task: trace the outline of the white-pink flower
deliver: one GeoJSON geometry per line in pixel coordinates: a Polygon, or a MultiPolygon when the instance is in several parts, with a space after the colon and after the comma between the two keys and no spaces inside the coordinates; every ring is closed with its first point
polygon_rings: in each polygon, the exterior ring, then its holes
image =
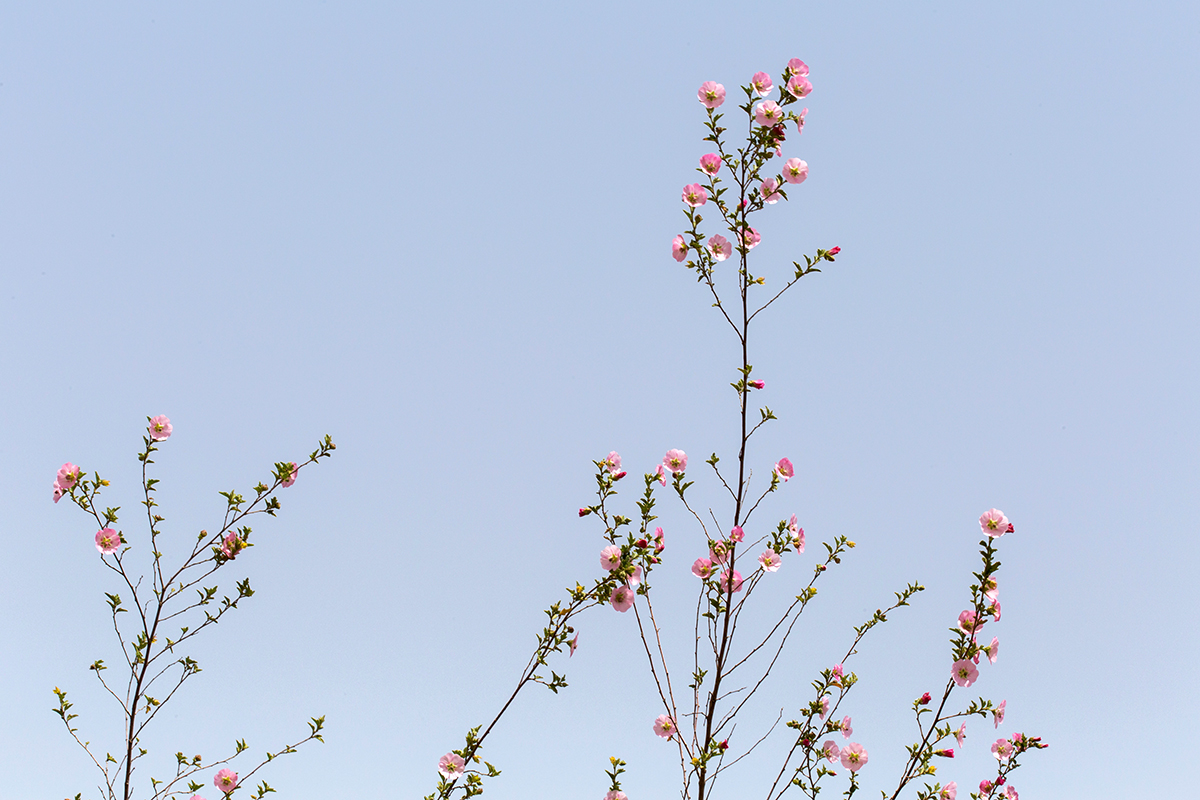
{"type": "Polygon", "coordinates": [[[780,459],[776,464],[774,470],[775,474],[782,478],[785,482],[794,476],[794,468],[792,462],[786,457],[780,459]]]}
{"type": "Polygon", "coordinates": [[[760,555],[758,560],[764,572],[774,572],[778,571],[781,565],[781,560],[779,555],[775,553],[772,549],[768,549],[760,555]]]}
{"type": "Polygon", "coordinates": [[[621,567],[621,547],[614,545],[610,545],[602,549],[601,554],[601,566],[608,571],[612,571],[621,567]]]}
{"type": "Polygon", "coordinates": [[[709,153],[704,155],[700,159],[700,167],[703,172],[711,176],[717,175],[722,167],[722,159],[717,153],[709,153]]]}
{"type": "Polygon", "coordinates": [[[727,259],[732,253],[732,244],[723,236],[717,234],[710,237],[707,244],[710,253],[714,259],[719,262],[727,259]]]}
{"type": "Polygon", "coordinates": [[[986,611],[992,615],[995,621],[999,621],[1001,618],[1001,603],[997,600],[993,600],[986,611]]]}
{"type": "Polygon", "coordinates": [[[220,549],[223,555],[228,559],[233,560],[246,546],[246,542],[240,538],[237,532],[231,531],[225,536],[220,549]]]}
{"type": "Polygon", "coordinates": [[[164,415],[159,415],[149,419],[149,430],[150,438],[155,441],[161,441],[169,438],[173,430],[173,428],[168,418],[164,415]]]}
{"type": "Polygon", "coordinates": [[[611,474],[621,471],[621,456],[615,451],[611,451],[600,463],[600,467],[611,474]]]}
{"type": "Polygon", "coordinates": [[[956,782],[951,782],[945,785],[938,794],[938,800],[956,800],[957,794],[957,786],[956,782]]]}
{"type": "Polygon", "coordinates": [[[864,766],[868,760],[868,754],[861,744],[856,743],[852,743],[841,750],[840,756],[842,765],[852,772],[856,772],[864,766]]]}
{"type": "Polygon", "coordinates": [[[110,554],[116,551],[120,546],[121,542],[120,535],[115,531],[109,528],[104,528],[97,532],[95,539],[95,544],[98,550],[102,554],[110,554]]]}
{"type": "Polygon", "coordinates": [[[809,110],[806,106],[799,114],[796,119],[797,133],[798,135],[802,134],[805,123],[805,119],[809,110]]]}
{"type": "Polygon", "coordinates": [[[747,250],[751,250],[759,244],[761,240],[760,234],[754,228],[743,228],[738,233],[739,246],[747,250]]]}
{"type": "Polygon", "coordinates": [[[612,606],[618,611],[623,613],[633,606],[635,591],[627,586],[622,585],[614,589],[609,599],[612,606]]]}
{"type": "Polygon", "coordinates": [[[615,790],[610,790],[605,796],[604,800],[627,800],[627,795],[623,791],[615,790]]]}
{"type": "Polygon", "coordinates": [[[663,460],[663,464],[667,469],[673,473],[682,472],[686,470],[687,462],[687,456],[684,451],[676,449],[667,450],[663,460]]]}
{"type": "Polygon", "coordinates": [[[664,714],[657,717],[654,723],[653,728],[655,734],[664,739],[671,740],[676,732],[676,727],[674,722],[669,716],[664,714]]]}
{"type": "Polygon", "coordinates": [[[961,748],[965,740],[965,730],[966,724],[964,721],[954,733],[958,747],[961,748]]]}
{"type": "Polygon", "coordinates": [[[984,648],[984,650],[990,663],[996,663],[998,655],[998,650],[999,646],[998,637],[993,637],[992,643],[984,648]]]}
{"type": "Polygon", "coordinates": [[[1013,785],[1010,784],[1005,787],[1005,794],[1006,800],[1019,800],[1019,796],[1017,791],[1013,785]]]}
{"type": "Polygon", "coordinates": [[[732,571],[732,581],[731,581],[731,572],[727,569],[721,572],[719,578],[719,585],[722,591],[727,593],[731,591],[730,586],[732,582],[732,592],[736,593],[741,591],[743,587],[743,578],[737,570],[732,571]]]}
{"type": "Polygon", "coordinates": [[[1004,720],[1006,709],[1006,700],[1004,700],[992,711],[996,730],[1004,720]]]}
{"type": "Polygon", "coordinates": [[[826,757],[830,762],[834,762],[838,760],[840,756],[840,749],[834,740],[828,740],[822,744],[822,749],[826,757]]]}
{"type": "Polygon", "coordinates": [[[706,203],[708,198],[706,190],[699,184],[691,184],[684,187],[682,194],[682,199],[684,203],[693,208],[701,206],[706,203]]]}
{"type": "Polygon", "coordinates": [[[755,73],[751,80],[751,88],[762,97],[769,95],[773,86],[773,82],[770,76],[766,73],[761,71],[755,73]]]}
{"type": "Polygon", "coordinates": [[[672,257],[678,262],[682,262],[687,258],[688,248],[682,235],[677,235],[672,242],[672,257]]]}
{"type": "Polygon", "coordinates": [[[809,73],[809,69],[805,62],[798,58],[793,58],[789,60],[786,71],[789,76],[796,75],[807,76],[809,73]]]}
{"type": "Polygon", "coordinates": [[[786,85],[787,92],[797,99],[801,99],[807,96],[811,93],[813,86],[806,76],[796,75],[789,79],[786,85]]]}
{"type": "Polygon", "coordinates": [[[222,769],[216,775],[214,779],[214,785],[219,789],[226,794],[230,793],[237,787],[238,779],[238,774],[228,769],[222,769]]]}
{"type": "Polygon", "coordinates": [[[1000,738],[991,747],[991,751],[996,758],[1002,761],[1009,758],[1013,753],[1013,746],[1006,738],[1000,738]]]}
{"type": "Polygon", "coordinates": [[[954,663],[952,667],[952,675],[955,683],[961,687],[969,687],[978,679],[979,673],[975,665],[969,660],[959,660],[954,663]]]}
{"type": "Polygon", "coordinates": [[[438,771],[445,779],[452,780],[462,775],[465,769],[465,761],[463,757],[453,753],[447,753],[439,760],[438,771]]]}
{"type": "Polygon", "coordinates": [[[769,127],[779,123],[783,119],[784,113],[778,104],[774,100],[769,100],[758,104],[754,109],[754,118],[760,125],[769,127]]]}
{"type": "Polygon", "coordinates": [[[661,486],[666,486],[666,473],[663,465],[661,464],[656,467],[655,475],[661,486]]]}
{"type": "Polygon", "coordinates": [[[710,544],[710,555],[709,557],[714,564],[724,564],[728,560],[731,547],[729,543],[723,540],[718,540],[710,544]]]}
{"type": "Polygon", "coordinates": [[[643,572],[641,566],[635,566],[634,573],[627,578],[626,585],[630,588],[636,590],[642,581],[643,572]]]}
{"type": "Polygon", "coordinates": [[[792,535],[792,543],[795,548],[797,553],[804,553],[805,549],[805,536],[804,529],[799,527],[796,515],[792,515],[788,527],[789,530],[792,535]]]}
{"type": "Polygon", "coordinates": [[[993,601],[998,600],[998,579],[994,576],[990,576],[981,584],[984,591],[984,596],[993,601]]]}
{"type": "Polygon", "coordinates": [[[969,609],[961,612],[958,618],[958,628],[965,633],[972,634],[979,630],[982,627],[983,623],[978,617],[974,610],[969,609]]]}
{"type": "Polygon", "coordinates": [[[773,204],[782,199],[782,195],[778,192],[779,182],[773,177],[764,180],[760,187],[760,193],[766,203],[773,204]]]}
{"type": "Polygon", "coordinates": [[[703,579],[708,579],[714,572],[713,561],[707,558],[699,558],[692,564],[692,574],[703,579]]]}
{"type": "Polygon", "coordinates": [[[788,183],[797,184],[804,182],[807,178],[809,173],[809,168],[806,162],[798,158],[791,158],[784,164],[783,173],[783,177],[788,183]]]}
{"type": "Polygon", "coordinates": [[[79,467],[69,462],[62,465],[57,472],[56,483],[64,492],[74,487],[82,477],[82,472],[79,467]]]}
{"type": "Polygon", "coordinates": [[[824,696],[819,700],[820,710],[818,716],[822,721],[828,713],[829,707],[829,698],[824,696]]]}
{"type": "Polygon", "coordinates": [[[294,462],[288,462],[290,469],[288,472],[288,476],[281,482],[281,487],[286,488],[295,484],[298,471],[298,465],[294,462]]]}
{"type": "Polygon", "coordinates": [[[845,716],[840,724],[841,730],[844,738],[848,739],[852,735],[853,731],[851,724],[851,716],[845,716]]]}
{"type": "Polygon", "coordinates": [[[723,104],[726,94],[725,88],[722,85],[712,81],[706,81],[700,87],[698,93],[698,98],[702,104],[707,108],[712,109],[716,108],[723,104]]]}
{"type": "Polygon", "coordinates": [[[998,538],[1006,533],[1009,525],[1009,521],[1002,512],[994,508],[982,514],[979,521],[981,528],[989,537],[998,538]]]}

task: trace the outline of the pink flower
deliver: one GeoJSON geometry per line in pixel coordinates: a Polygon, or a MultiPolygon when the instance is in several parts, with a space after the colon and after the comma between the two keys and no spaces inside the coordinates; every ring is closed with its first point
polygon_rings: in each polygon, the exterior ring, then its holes
{"type": "Polygon", "coordinates": [[[621,547],[614,545],[610,545],[601,550],[601,566],[611,572],[621,566],[621,547]]]}
{"type": "Polygon", "coordinates": [[[654,538],[656,542],[655,549],[656,547],[656,552],[661,552],[665,547],[665,535],[662,527],[656,527],[656,530],[654,538]]]}
{"type": "Polygon", "coordinates": [[[806,162],[798,158],[791,158],[785,164],[783,170],[783,177],[788,183],[797,184],[804,182],[808,178],[809,168],[806,162]]]}
{"type": "Polygon", "coordinates": [[[991,751],[998,760],[1002,761],[1010,757],[1013,753],[1013,748],[1011,743],[1007,739],[1001,738],[996,741],[991,747],[991,751]]]}
{"type": "Polygon", "coordinates": [[[716,108],[723,104],[726,93],[723,85],[710,81],[706,81],[701,86],[698,92],[698,98],[702,104],[707,108],[712,109],[716,108]]]}
{"type": "Polygon", "coordinates": [[[754,228],[748,228],[738,231],[739,246],[747,250],[753,249],[762,240],[760,235],[754,228]]]}
{"type": "Polygon", "coordinates": [[[227,794],[231,792],[237,787],[238,775],[229,769],[223,769],[216,774],[214,781],[214,785],[223,792],[227,794]]]}
{"type": "Polygon", "coordinates": [[[688,249],[685,243],[682,235],[677,235],[672,242],[672,257],[678,262],[682,262],[687,258],[688,249]]]}
{"type": "Polygon", "coordinates": [[[1001,603],[997,600],[993,600],[990,606],[986,609],[988,613],[992,614],[993,618],[998,622],[1001,618],[1001,603]]]}
{"type": "Polygon", "coordinates": [[[292,486],[295,483],[298,471],[298,465],[294,462],[289,462],[290,470],[287,478],[282,481],[281,486],[285,488],[292,486]]]}
{"type": "Polygon", "coordinates": [[[1006,700],[1003,700],[993,711],[994,723],[995,723],[994,727],[997,729],[1004,719],[1006,710],[1006,700]]]}
{"type": "Polygon", "coordinates": [[[851,716],[845,716],[840,724],[840,727],[844,738],[849,738],[853,731],[851,725],[851,716]]]}
{"type": "Polygon", "coordinates": [[[952,668],[952,675],[955,683],[961,687],[969,687],[978,679],[979,673],[975,665],[968,660],[960,660],[955,662],[952,668]]]}
{"type": "Polygon", "coordinates": [[[997,538],[1003,535],[1007,532],[1009,522],[1002,512],[994,508],[982,514],[979,521],[982,530],[990,537],[997,538]]]}
{"type": "Polygon", "coordinates": [[[438,771],[443,777],[449,780],[455,779],[463,774],[465,767],[465,761],[463,757],[453,753],[447,753],[439,760],[438,771]]]}
{"type": "Polygon", "coordinates": [[[159,415],[149,419],[149,430],[150,438],[154,441],[162,441],[168,439],[172,433],[173,427],[168,418],[164,415],[159,415]]]}
{"type": "Polygon", "coordinates": [[[674,722],[669,716],[664,714],[657,717],[654,723],[653,728],[655,734],[664,739],[671,740],[676,732],[676,727],[674,722]]]}
{"type": "Polygon", "coordinates": [[[775,101],[769,100],[758,104],[754,110],[754,118],[761,126],[771,127],[780,122],[783,118],[783,111],[775,101]]]}
{"type": "Polygon", "coordinates": [[[773,572],[778,571],[781,565],[781,558],[771,548],[760,555],[758,560],[764,572],[773,572]]]}
{"type": "Polygon", "coordinates": [[[995,785],[990,781],[985,779],[979,785],[980,793],[985,797],[989,797],[995,785]]]}
{"type": "Polygon", "coordinates": [[[789,459],[785,457],[779,460],[776,464],[774,470],[775,474],[782,478],[785,482],[794,476],[794,468],[789,459]]]}
{"type": "Polygon", "coordinates": [[[711,176],[717,175],[722,167],[722,159],[717,153],[710,153],[700,157],[700,167],[703,172],[711,176]]]}
{"type": "Polygon", "coordinates": [[[723,541],[716,541],[710,544],[710,558],[713,563],[718,564],[724,564],[728,559],[731,548],[728,542],[723,541]]]}
{"type": "Polygon", "coordinates": [[[805,76],[797,75],[790,78],[786,85],[787,92],[797,99],[801,99],[809,95],[813,88],[811,83],[805,76]]]}
{"type": "Polygon", "coordinates": [[[576,634],[575,637],[569,640],[569,657],[573,657],[578,645],[579,634],[576,634]]]}
{"type": "Polygon", "coordinates": [[[807,76],[809,73],[809,68],[800,58],[793,58],[789,60],[786,71],[786,74],[790,76],[795,75],[807,76]]]}
{"type": "Polygon", "coordinates": [[[752,381],[748,381],[748,385],[756,389],[760,389],[760,390],[765,388],[765,382],[761,380],[754,380],[752,381]]]}
{"type": "Polygon", "coordinates": [[[732,244],[723,236],[718,234],[710,237],[707,245],[710,253],[714,259],[719,262],[728,258],[732,253],[732,244]]]}
{"type": "Polygon", "coordinates": [[[805,548],[805,537],[804,530],[799,527],[796,515],[792,515],[788,524],[788,528],[793,538],[793,544],[796,549],[797,553],[803,553],[805,548]]]}
{"type": "Polygon", "coordinates": [[[969,609],[961,612],[958,618],[958,628],[965,633],[972,634],[979,630],[983,626],[983,621],[979,620],[974,610],[969,609]]]}
{"type": "Polygon", "coordinates": [[[604,800],[627,800],[627,796],[624,792],[617,790],[610,790],[605,796],[604,800]]]}
{"type": "Polygon", "coordinates": [[[601,468],[612,474],[620,471],[621,467],[621,456],[615,451],[611,451],[600,463],[601,468]]]}
{"type": "Polygon", "coordinates": [[[1005,797],[1009,800],[1019,800],[1019,796],[1016,789],[1011,785],[1006,786],[1005,793],[1005,797]]]}
{"type": "Polygon", "coordinates": [[[965,730],[966,724],[964,721],[955,732],[955,736],[957,744],[960,748],[962,747],[965,739],[965,730]]]}
{"type": "Polygon", "coordinates": [[[627,579],[626,584],[630,589],[635,589],[641,584],[643,572],[641,566],[636,566],[632,575],[627,579]]]}
{"type": "Polygon", "coordinates": [[[779,183],[775,178],[766,178],[760,186],[760,192],[765,202],[769,204],[774,204],[783,197],[778,191],[779,183]]]}
{"type": "Polygon", "coordinates": [[[827,759],[831,762],[837,761],[840,756],[840,749],[834,740],[829,740],[822,744],[822,749],[827,759]]]}
{"type": "MultiPolygon", "coordinates": [[[[829,707],[829,701],[828,697],[822,697],[820,701],[820,710],[818,716],[822,721],[828,713],[829,707]]],[[[831,744],[827,742],[826,745],[831,744]]],[[[835,744],[834,747],[837,749],[835,744]]]]}
{"type": "Polygon", "coordinates": [[[951,782],[942,788],[937,797],[938,800],[956,800],[957,794],[957,786],[956,782],[951,782]]]}
{"type": "Polygon", "coordinates": [[[58,471],[56,478],[56,484],[62,489],[64,493],[75,486],[82,477],[81,468],[69,462],[62,465],[58,471]]]}
{"type": "Polygon", "coordinates": [[[834,684],[840,686],[844,676],[844,668],[842,664],[838,664],[831,668],[831,676],[834,684]]]}
{"type": "Polygon", "coordinates": [[[729,538],[732,542],[741,543],[744,539],[744,534],[743,529],[739,526],[735,526],[731,531],[729,538]]]}
{"type": "Polygon", "coordinates": [[[610,597],[610,603],[616,610],[623,613],[633,606],[635,592],[627,586],[620,586],[614,589],[610,597]]]}
{"type": "Polygon", "coordinates": [[[687,462],[687,456],[685,452],[677,449],[667,450],[663,460],[663,465],[673,473],[682,472],[686,470],[687,462]]]}
{"type": "Polygon", "coordinates": [[[198,795],[194,795],[189,799],[192,800],[204,800],[206,799],[198,795]]]}
{"type": "Polygon", "coordinates": [[[244,549],[246,545],[245,541],[240,538],[237,533],[230,531],[225,537],[221,546],[221,551],[226,558],[232,560],[244,549]]]}
{"type": "Polygon", "coordinates": [[[714,573],[713,563],[710,559],[704,558],[699,558],[693,563],[691,571],[694,575],[703,579],[708,579],[714,573]]]}
{"type": "Polygon", "coordinates": [[[682,195],[682,199],[684,203],[694,208],[705,204],[708,198],[706,190],[699,184],[691,184],[684,187],[682,195]]]}
{"type": "Polygon", "coordinates": [[[802,134],[805,123],[806,116],[809,110],[808,108],[804,108],[796,118],[797,133],[798,135],[802,134]]]}
{"type": "MultiPolygon", "coordinates": [[[[730,571],[727,569],[722,571],[719,577],[719,584],[722,591],[727,593],[731,591],[730,586],[730,571]]],[[[735,570],[732,573],[732,592],[736,593],[742,590],[743,579],[739,572],[735,570]]]]}
{"type": "Polygon", "coordinates": [[[95,543],[98,550],[103,554],[110,554],[116,551],[119,547],[121,543],[120,536],[117,532],[109,528],[105,528],[96,533],[95,539],[95,543]]]}
{"type": "Polygon", "coordinates": [[[984,596],[991,600],[996,600],[998,597],[998,581],[994,576],[990,576],[981,584],[984,591],[984,596]]]}
{"type": "Polygon", "coordinates": [[[996,663],[998,655],[998,645],[999,647],[998,637],[994,637],[990,645],[984,648],[986,654],[990,663],[996,663]]]}
{"type": "Polygon", "coordinates": [[[773,82],[769,75],[761,71],[755,73],[751,80],[751,88],[758,93],[760,97],[764,97],[768,95],[773,87],[773,82]]]}
{"type": "Polygon", "coordinates": [[[840,757],[842,765],[852,772],[856,772],[864,766],[868,760],[868,754],[861,744],[856,743],[852,743],[841,750],[840,757]]]}
{"type": "Polygon", "coordinates": [[[666,474],[663,465],[658,465],[654,474],[656,475],[660,485],[665,486],[666,484],[666,474]]]}
{"type": "Polygon", "coordinates": [[[64,494],[63,488],[56,482],[53,485],[53,502],[57,504],[64,494]]]}

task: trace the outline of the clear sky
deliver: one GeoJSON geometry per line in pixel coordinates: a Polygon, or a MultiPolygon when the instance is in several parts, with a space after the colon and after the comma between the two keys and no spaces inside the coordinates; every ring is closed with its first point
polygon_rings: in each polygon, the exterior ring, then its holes
{"type": "MultiPolygon", "coordinates": [[[[545,606],[598,572],[599,535],[575,510],[591,501],[592,461],[616,448],[634,474],[653,468],[668,447],[733,458],[735,350],[693,277],[669,258],[670,239],[684,227],[679,197],[705,147],[695,90],[704,79],[735,86],[800,56],[813,70],[807,130],[784,150],[809,162],[812,177],[765,217],[758,262],[773,276],[804,252],[840,244],[843,254],[764,321],[753,364],[780,419],[755,457],[763,468],[787,454],[799,470],[766,515],[798,513],[812,543],[845,533],[860,545],[812,604],[804,632],[738,734],[743,740],[808,698],[815,671],[836,662],[853,626],[912,579],[930,588],[861,649],[849,712],[872,761],[860,775],[868,792],[890,785],[913,729],[908,703],[947,679],[947,629],[964,606],[981,511],[999,506],[1019,531],[1001,542],[1002,654],[976,690],[1009,706],[1005,730],[1042,734],[1052,749],[1029,757],[1014,782],[1027,798],[1174,796],[1197,782],[1195,573],[1198,460],[1198,122],[1200,8],[1191,2],[818,3],[234,3],[6,3],[0,9],[0,366],[0,489],[6,538],[0,748],[4,798],[61,798],[95,786],[93,769],[51,712],[54,685],[70,690],[83,737],[115,750],[117,721],[86,665],[117,658],[102,595],[116,588],[92,546],[93,527],[77,509],[50,501],[54,471],[67,460],[109,476],[127,537],[139,537],[136,452],[147,415],[168,414],[176,431],[157,458],[166,528],[182,542],[219,523],[221,489],[246,488],[331,433],[338,453],[285,492],[282,516],[254,524],[257,546],[236,563],[258,594],[193,649],[203,669],[145,741],[164,776],[176,750],[214,757],[242,736],[256,753],[295,737],[310,716],[327,715],[327,739],[264,774],[285,798],[413,798],[432,790],[437,759],[495,710],[528,655],[545,606]]],[[[649,726],[659,712],[629,616],[603,609],[584,619],[565,693],[524,695],[485,754],[506,773],[488,787],[489,798],[603,797],[608,756],[625,757],[630,800],[673,796],[678,772],[649,726]]],[[[669,640],[686,653],[699,535],[669,500],[660,506],[669,542],[661,589],[679,598],[669,640]]],[[[992,725],[974,720],[965,750],[938,775],[971,787],[988,774],[992,725]]],[[[696,495],[726,516],[719,492],[697,469],[696,495]]],[[[797,557],[773,577],[798,582],[808,569],[797,557]]],[[[735,794],[758,792],[755,766],[735,794]]]]}

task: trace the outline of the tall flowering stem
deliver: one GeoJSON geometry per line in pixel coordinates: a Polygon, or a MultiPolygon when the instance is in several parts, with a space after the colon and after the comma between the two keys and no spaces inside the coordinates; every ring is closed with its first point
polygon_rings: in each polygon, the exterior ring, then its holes
{"type": "MultiPolygon", "coordinates": [[[[107,800],[132,800],[137,763],[149,753],[141,744],[147,727],[184,684],[202,670],[195,659],[178,651],[254,594],[248,578],[235,581],[236,594],[218,597],[219,583],[204,584],[253,544],[248,519],[255,514],[275,515],[282,507],[276,492],[294,484],[300,471],[331,455],[336,446],[327,435],[304,462],[276,462],[270,482],[258,483],[249,498],[235,491],[221,492],[225,506],[221,526],[214,534],[202,529],[190,544],[166,534],[155,497],[160,479],[150,476],[153,455],[174,430],[165,416],[151,418],[139,459],[142,465],[142,493],[149,531],[150,579],[148,588],[129,560],[136,547],[116,528],[119,508],[101,508],[98,497],[109,482],[96,473],[90,478],[72,464],[64,465],[55,484],[55,502],[66,495],[102,528],[95,539],[103,565],[116,574],[132,601],[127,604],[118,593],[105,593],[124,664],[125,686],[110,683],[104,673],[108,668],[103,660],[95,660],[90,667],[106,692],[116,701],[122,711],[122,743],[115,756],[109,751],[103,757],[79,736],[66,692],[55,687],[56,711],[77,743],[84,749],[104,778],[99,790],[107,800]],[[183,560],[176,566],[168,566],[164,544],[183,549],[183,560]],[[120,615],[133,611],[132,633],[120,615]]],[[[150,800],[158,800],[196,792],[203,786],[194,780],[198,773],[228,764],[249,747],[238,739],[233,754],[215,761],[177,753],[175,775],[162,779],[150,777],[150,800]]],[[[322,741],[323,716],[311,719],[307,736],[267,754],[260,764],[239,777],[230,770],[219,771],[216,785],[229,797],[271,759],[295,752],[298,746],[312,740],[322,741]]],[[[256,800],[275,790],[262,781],[251,799],[256,800]]]]}

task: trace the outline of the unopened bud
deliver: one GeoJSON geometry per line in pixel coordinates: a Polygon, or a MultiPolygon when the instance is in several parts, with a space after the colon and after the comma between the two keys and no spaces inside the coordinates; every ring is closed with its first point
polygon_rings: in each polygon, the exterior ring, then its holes
{"type": "Polygon", "coordinates": [[[588,508],[580,508],[578,511],[578,516],[583,517],[589,515],[592,511],[588,508]]]}
{"type": "Polygon", "coordinates": [[[931,700],[931,695],[928,691],[922,695],[922,697],[918,700],[918,704],[923,706],[929,704],[931,700]]]}

